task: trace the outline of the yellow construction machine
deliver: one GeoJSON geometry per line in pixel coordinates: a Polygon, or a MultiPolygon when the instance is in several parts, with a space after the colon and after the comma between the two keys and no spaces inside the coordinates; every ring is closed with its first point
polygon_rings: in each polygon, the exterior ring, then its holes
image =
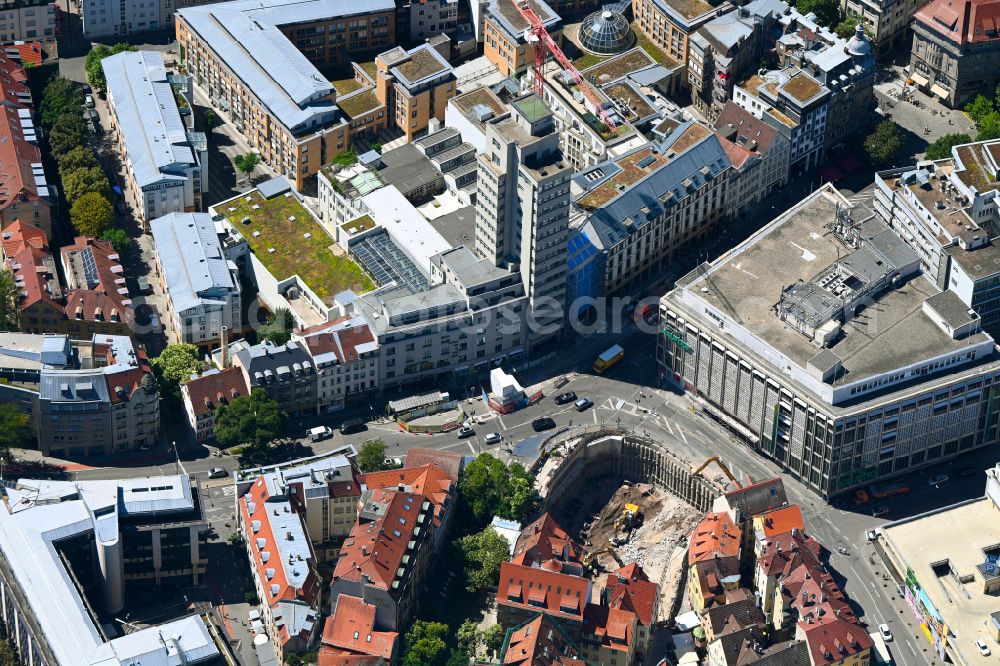
{"type": "Polygon", "coordinates": [[[697,475],[699,474],[704,470],[712,463],[716,463],[730,482],[738,489],[742,488],[741,484],[740,484],[727,467],[718,456],[711,456],[700,465],[694,468],[692,474],[697,475]]]}

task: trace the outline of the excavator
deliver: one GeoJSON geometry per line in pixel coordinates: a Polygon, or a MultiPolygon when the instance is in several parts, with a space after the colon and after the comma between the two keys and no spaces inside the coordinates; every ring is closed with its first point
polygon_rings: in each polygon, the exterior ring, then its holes
{"type": "Polygon", "coordinates": [[[738,489],[742,488],[742,486],[733,475],[727,467],[718,456],[711,456],[700,465],[694,468],[692,473],[695,475],[699,474],[712,463],[716,463],[730,482],[738,489]]]}
{"type": "Polygon", "coordinates": [[[583,563],[584,568],[588,568],[595,564],[599,555],[604,554],[609,554],[615,561],[618,565],[620,567],[624,566],[624,562],[613,548],[609,546],[603,549],[589,553],[586,557],[583,563]]]}
{"type": "Polygon", "coordinates": [[[621,513],[613,525],[613,532],[612,543],[615,545],[621,545],[627,541],[631,532],[641,526],[643,518],[639,505],[632,503],[626,503],[621,513]],[[618,531],[624,527],[624,531],[621,535],[618,531]]]}

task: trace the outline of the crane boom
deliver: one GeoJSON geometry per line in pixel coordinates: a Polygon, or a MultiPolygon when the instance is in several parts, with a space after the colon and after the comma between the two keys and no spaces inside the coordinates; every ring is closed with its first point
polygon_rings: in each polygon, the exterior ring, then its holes
{"type": "Polygon", "coordinates": [[[545,28],[541,19],[525,0],[511,0],[515,5],[522,16],[529,24],[528,33],[538,41],[535,47],[534,80],[533,84],[535,93],[543,99],[544,65],[546,52],[551,53],[562,69],[570,75],[588,102],[593,105],[600,120],[613,132],[617,130],[617,124],[601,103],[589,85],[545,28]]]}

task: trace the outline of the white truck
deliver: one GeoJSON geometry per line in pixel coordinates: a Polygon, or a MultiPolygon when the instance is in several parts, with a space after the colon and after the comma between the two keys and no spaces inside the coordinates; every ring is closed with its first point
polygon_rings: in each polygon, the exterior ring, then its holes
{"type": "Polygon", "coordinates": [[[328,437],[332,436],[332,429],[327,426],[319,426],[309,429],[308,434],[310,441],[315,442],[325,439],[328,437]]]}

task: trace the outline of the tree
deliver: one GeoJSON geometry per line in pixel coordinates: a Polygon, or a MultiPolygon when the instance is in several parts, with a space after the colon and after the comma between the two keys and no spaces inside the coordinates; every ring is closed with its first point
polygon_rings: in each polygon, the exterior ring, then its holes
{"type": "Polygon", "coordinates": [[[48,142],[53,155],[59,155],[67,152],[86,143],[87,137],[87,130],[86,123],[79,111],[72,113],[63,113],[56,118],[48,134],[48,142]]]}
{"type": "Polygon", "coordinates": [[[456,639],[458,650],[465,655],[473,657],[477,654],[483,641],[483,637],[475,621],[467,618],[458,628],[456,632],[456,639]]]}
{"type": "Polygon", "coordinates": [[[994,110],[994,102],[982,94],[978,94],[974,100],[966,105],[965,110],[968,115],[978,125],[983,117],[994,110]]]}
{"type": "Polygon", "coordinates": [[[180,384],[189,380],[191,376],[199,374],[204,369],[204,364],[200,357],[198,349],[195,345],[186,343],[168,345],[160,355],[151,361],[152,368],[157,379],[163,395],[178,403],[180,399],[180,384]]]}
{"type": "Polygon", "coordinates": [[[266,338],[276,345],[283,345],[290,339],[295,323],[295,319],[290,310],[283,308],[279,308],[271,315],[263,326],[258,331],[258,338],[262,339],[266,338]]]}
{"type": "Polygon", "coordinates": [[[206,130],[210,131],[214,128],[217,123],[218,118],[215,112],[211,110],[208,110],[205,115],[205,122],[206,130]]]}
{"type": "Polygon", "coordinates": [[[842,38],[847,39],[854,35],[859,19],[857,15],[853,14],[849,14],[836,26],[835,31],[838,36],[842,38]]]}
{"type": "Polygon", "coordinates": [[[70,209],[70,218],[73,225],[79,234],[88,236],[99,237],[102,233],[113,225],[114,219],[114,208],[109,200],[101,194],[94,192],[89,192],[75,200],[70,209]]]}
{"type": "Polygon", "coordinates": [[[248,176],[250,175],[259,163],[260,159],[258,153],[250,152],[245,154],[236,155],[233,159],[234,164],[238,170],[248,176]]]}
{"type": "Polygon", "coordinates": [[[109,56],[126,51],[136,51],[135,47],[125,43],[118,43],[111,47],[101,44],[95,45],[86,57],[84,67],[88,82],[95,91],[102,91],[106,89],[106,82],[101,61],[109,56]]]}
{"type": "Polygon", "coordinates": [[[19,660],[15,651],[8,640],[6,639],[0,641],[0,666],[18,666],[19,660]]]}
{"type": "Polygon", "coordinates": [[[125,231],[119,228],[112,228],[106,230],[101,234],[100,238],[111,242],[113,247],[121,256],[129,253],[135,248],[135,242],[128,235],[125,231]]]}
{"type": "Polygon", "coordinates": [[[406,634],[405,641],[406,648],[403,660],[403,666],[440,666],[445,658],[447,649],[446,640],[450,629],[446,624],[421,620],[417,620],[406,634]]]}
{"type": "Polygon", "coordinates": [[[342,166],[351,166],[357,162],[357,156],[356,152],[352,150],[349,150],[336,156],[333,160],[334,164],[342,166]]]}
{"type": "Polygon", "coordinates": [[[78,145],[70,150],[56,156],[60,173],[65,174],[80,169],[95,167],[99,166],[98,162],[94,153],[87,145],[78,145]]]}
{"type": "Polygon", "coordinates": [[[483,531],[465,536],[458,540],[458,544],[464,563],[464,568],[468,592],[476,593],[498,584],[501,564],[509,559],[510,550],[508,541],[491,527],[486,527],[483,531]]]}
{"type": "Polygon", "coordinates": [[[61,76],[56,76],[45,87],[39,107],[40,120],[44,129],[49,130],[60,115],[67,114],[81,115],[81,110],[84,100],[84,94],[80,85],[61,76]]]}
{"type": "Polygon", "coordinates": [[[951,133],[943,136],[927,147],[925,159],[934,160],[943,159],[951,157],[951,149],[955,146],[973,141],[967,134],[961,133],[951,133]]]}
{"type": "Polygon", "coordinates": [[[277,402],[262,389],[257,388],[252,390],[249,396],[240,396],[227,403],[217,406],[215,414],[215,436],[220,447],[226,448],[241,443],[251,450],[264,449],[281,434],[284,417],[277,402]]]}
{"type": "Polygon", "coordinates": [[[985,141],[1000,138],[1000,113],[994,111],[990,111],[981,118],[978,124],[978,131],[976,137],[976,141],[985,141]]]}
{"type": "Polygon", "coordinates": [[[89,193],[97,193],[107,200],[111,198],[110,184],[106,175],[102,168],[98,166],[94,166],[61,173],[65,200],[74,202],[89,193]]]}
{"type": "Polygon", "coordinates": [[[484,452],[466,467],[459,482],[460,496],[469,508],[477,522],[484,525],[494,515],[517,520],[523,518],[533,505],[536,499],[532,478],[522,465],[515,464],[508,467],[498,459],[484,452]]]}
{"type": "Polygon", "coordinates": [[[840,3],[836,0],[798,0],[795,4],[796,8],[803,14],[814,13],[819,23],[824,26],[831,28],[837,25],[840,18],[840,3]]]}
{"type": "Polygon", "coordinates": [[[384,441],[377,439],[374,439],[363,442],[356,459],[358,466],[362,472],[372,472],[385,470],[388,467],[385,462],[387,450],[387,446],[384,441]]]}
{"type": "Polygon", "coordinates": [[[885,164],[891,161],[902,147],[902,137],[898,126],[892,120],[886,119],[879,123],[873,132],[866,137],[864,144],[865,149],[874,164],[885,164]]]}
{"type": "Polygon", "coordinates": [[[498,655],[502,647],[505,635],[502,625],[495,624],[488,627],[483,633],[484,648],[489,655],[498,655]]]}
{"type": "Polygon", "coordinates": [[[0,331],[16,331],[19,327],[19,320],[18,303],[21,291],[17,284],[13,272],[5,268],[0,267],[0,331]]]}
{"type": "Polygon", "coordinates": [[[30,417],[16,408],[12,402],[0,402],[0,455],[9,463],[11,459],[10,450],[21,446],[27,436],[30,417]]]}

